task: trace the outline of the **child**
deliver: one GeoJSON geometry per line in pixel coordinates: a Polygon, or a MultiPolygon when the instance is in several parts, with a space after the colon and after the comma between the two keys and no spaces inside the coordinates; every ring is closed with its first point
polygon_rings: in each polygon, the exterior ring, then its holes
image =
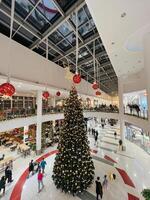
{"type": "Polygon", "coordinates": [[[44,159],[43,157],[43,161],[42,159],[40,166],[41,165],[43,175],[45,172],[45,167],[47,164],[45,160],[44,159]]]}
{"type": "Polygon", "coordinates": [[[43,180],[43,175],[41,171],[42,170],[39,170],[38,175],[37,179],[38,177],[38,194],[41,190],[40,187],[42,184],[42,189],[44,187],[43,180]]]}
{"type": "Polygon", "coordinates": [[[107,175],[104,175],[104,179],[102,185],[104,190],[107,190],[108,188],[108,182],[107,175]]]}

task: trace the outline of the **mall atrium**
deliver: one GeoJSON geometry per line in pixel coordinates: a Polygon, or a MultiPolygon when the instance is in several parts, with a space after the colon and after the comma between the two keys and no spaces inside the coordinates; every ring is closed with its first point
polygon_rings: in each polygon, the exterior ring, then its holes
{"type": "Polygon", "coordinates": [[[150,85],[150,0],[0,0],[0,200],[150,200],[150,85]]]}

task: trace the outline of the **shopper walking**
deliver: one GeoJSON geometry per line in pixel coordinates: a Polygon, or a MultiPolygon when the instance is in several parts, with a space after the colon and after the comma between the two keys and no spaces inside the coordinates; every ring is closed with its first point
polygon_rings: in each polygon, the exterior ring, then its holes
{"type": "Polygon", "coordinates": [[[41,165],[43,175],[45,172],[45,167],[47,164],[45,160],[44,159],[43,157],[43,161],[42,159],[40,166],[41,165]]]}
{"type": "Polygon", "coordinates": [[[94,138],[95,138],[95,145],[98,146],[98,136],[96,134],[94,138]]]}
{"type": "Polygon", "coordinates": [[[116,141],[117,138],[117,134],[115,130],[114,135],[116,141]]]}
{"type": "Polygon", "coordinates": [[[39,192],[44,188],[43,179],[43,172],[42,174],[41,170],[39,170],[37,180],[38,178],[38,192],[39,192]],[[42,185],[42,189],[41,187],[42,185]]]}
{"type": "Polygon", "coordinates": [[[103,191],[102,186],[100,181],[100,177],[97,177],[97,180],[95,181],[96,185],[96,194],[97,198],[96,196],[97,200],[102,200],[103,195],[103,191]]]}
{"type": "Polygon", "coordinates": [[[5,170],[5,181],[9,180],[8,181],[8,183],[9,183],[13,182],[12,177],[12,171],[10,167],[8,165],[5,170]]]}
{"type": "Polygon", "coordinates": [[[122,151],[123,149],[123,143],[121,139],[119,141],[119,151],[122,151]]]}
{"type": "Polygon", "coordinates": [[[29,164],[29,174],[28,176],[29,178],[31,171],[33,176],[34,172],[34,164],[32,159],[29,164]]]}
{"type": "Polygon", "coordinates": [[[108,188],[108,182],[107,175],[104,175],[104,179],[102,184],[103,188],[103,190],[107,190],[108,188]]]}
{"type": "Polygon", "coordinates": [[[5,185],[6,183],[5,176],[2,176],[1,180],[0,181],[0,193],[3,188],[3,194],[5,194],[5,185]]]}

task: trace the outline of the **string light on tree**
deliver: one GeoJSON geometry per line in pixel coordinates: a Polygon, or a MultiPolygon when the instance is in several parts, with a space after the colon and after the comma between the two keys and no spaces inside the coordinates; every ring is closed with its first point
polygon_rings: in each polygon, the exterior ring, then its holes
{"type": "Polygon", "coordinates": [[[94,177],[94,166],[90,152],[89,144],[86,130],[81,102],[78,97],[77,90],[73,87],[70,92],[70,96],[66,100],[64,106],[64,121],[59,142],[58,147],[58,153],[56,156],[54,164],[53,173],[52,177],[57,188],[62,190],[62,191],[70,193],[74,195],[81,192],[86,189],[92,184],[94,177]]]}

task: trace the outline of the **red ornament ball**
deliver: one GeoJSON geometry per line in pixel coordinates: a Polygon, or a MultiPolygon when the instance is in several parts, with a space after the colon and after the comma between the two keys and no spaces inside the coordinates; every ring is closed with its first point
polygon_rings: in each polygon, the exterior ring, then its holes
{"type": "Polygon", "coordinates": [[[61,94],[60,91],[57,91],[56,94],[58,96],[62,95],[61,94]]]}
{"type": "Polygon", "coordinates": [[[96,95],[99,96],[101,95],[101,92],[100,91],[96,91],[96,95]]]}
{"type": "Polygon", "coordinates": [[[48,91],[44,91],[46,92],[43,92],[43,96],[45,99],[49,99],[48,98],[50,95],[48,91]]]}
{"type": "Polygon", "coordinates": [[[80,74],[75,74],[73,77],[73,82],[77,84],[79,84],[81,82],[81,78],[80,74]]]}
{"type": "Polygon", "coordinates": [[[2,83],[4,84],[0,85],[0,93],[1,95],[5,95],[11,97],[13,94],[14,96],[15,91],[15,87],[11,84],[9,82],[5,82],[7,83],[2,83]]]}
{"type": "Polygon", "coordinates": [[[94,82],[92,86],[92,87],[94,90],[98,89],[99,85],[98,87],[98,83],[94,82]]]}

